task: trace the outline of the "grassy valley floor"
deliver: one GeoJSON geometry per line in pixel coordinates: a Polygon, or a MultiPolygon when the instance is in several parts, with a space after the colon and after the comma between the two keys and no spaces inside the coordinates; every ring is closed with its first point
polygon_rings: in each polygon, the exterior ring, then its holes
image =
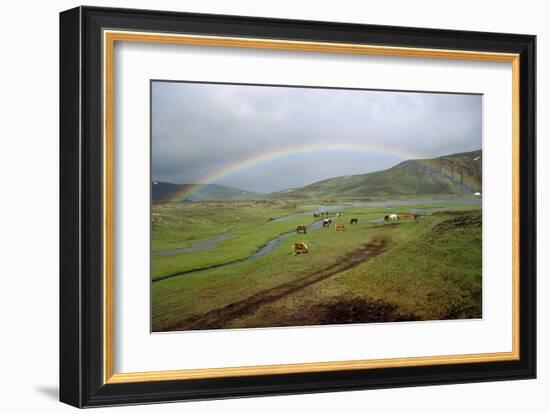
{"type": "Polygon", "coordinates": [[[343,218],[331,217],[335,223],[346,224],[346,231],[335,231],[334,227],[309,230],[307,234],[294,234],[297,224],[311,225],[315,220],[311,212],[313,208],[282,201],[251,202],[209,202],[155,205],[153,212],[153,250],[152,299],[153,331],[162,331],[285,326],[474,318],[481,318],[481,254],[482,226],[480,205],[453,204],[408,206],[390,210],[381,207],[361,206],[345,209],[343,218]],[[418,220],[379,221],[390,212],[407,212],[413,209],[426,210],[418,220]],[[221,234],[228,237],[214,242],[216,247],[190,252],[188,247],[197,240],[215,238],[221,234]],[[245,260],[272,239],[289,232],[270,253],[251,259],[245,260]],[[309,249],[309,254],[293,256],[292,249],[293,242],[305,242],[309,249]],[[359,218],[357,226],[348,224],[351,217],[359,218]],[[221,266],[236,261],[232,266],[221,266]]]}

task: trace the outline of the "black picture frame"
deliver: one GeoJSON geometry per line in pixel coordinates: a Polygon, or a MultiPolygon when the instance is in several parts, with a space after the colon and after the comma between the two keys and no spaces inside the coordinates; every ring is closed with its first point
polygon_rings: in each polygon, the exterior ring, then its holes
{"type": "Polygon", "coordinates": [[[321,392],[536,378],[536,213],[535,82],[536,76],[535,53],[536,37],[531,35],[474,32],[275,19],[108,8],[79,7],[60,13],[60,401],[78,407],[88,407],[173,401],[321,392]],[[102,32],[104,28],[129,30],[308,41],[510,53],[519,54],[520,76],[519,118],[520,132],[520,198],[519,202],[520,238],[519,360],[506,361],[283,374],[114,384],[104,383],[103,366],[103,243],[102,222],[103,218],[102,75],[102,32]]]}

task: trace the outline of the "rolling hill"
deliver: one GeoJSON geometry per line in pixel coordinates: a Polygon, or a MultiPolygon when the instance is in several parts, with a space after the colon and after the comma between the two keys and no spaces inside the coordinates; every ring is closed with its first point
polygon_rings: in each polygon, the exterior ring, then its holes
{"type": "Polygon", "coordinates": [[[152,198],[153,202],[170,201],[183,201],[226,200],[231,200],[244,199],[256,196],[259,194],[228,186],[217,184],[208,184],[199,188],[190,194],[185,194],[186,190],[193,188],[196,184],[175,184],[161,181],[152,183],[152,198]]]}
{"type": "Polygon", "coordinates": [[[413,160],[408,160],[386,170],[363,174],[337,177],[324,180],[299,188],[282,191],[270,194],[269,198],[318,198],[351,197],[394,196],[414,196],[471,195],[477,192],[481,192],[482,182],[482,150],[448,155],[431,159],[413,160]]]}

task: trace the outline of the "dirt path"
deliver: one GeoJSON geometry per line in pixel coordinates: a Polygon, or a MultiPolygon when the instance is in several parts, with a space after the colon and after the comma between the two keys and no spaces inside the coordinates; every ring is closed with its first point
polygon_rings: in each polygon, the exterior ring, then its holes
{"type": "Polygon", "coordinates": [[[189,330],[218,329],[225,327],[228,322],[234,319],[251,313],[257,310],[260,306],[274,302],[301,289],[312,285],[326,279],[339,273],[350,269],[381,254],[386,249],[386,243],[385,239],[375,239],[340,257],[336,263],[320,271],[308,274],[300,278],[280,285],[273,288],[258,292],[253,296],[211,311],[205,314],[191,317],[173,326],[165,328],[166,331],[189,330]]]}

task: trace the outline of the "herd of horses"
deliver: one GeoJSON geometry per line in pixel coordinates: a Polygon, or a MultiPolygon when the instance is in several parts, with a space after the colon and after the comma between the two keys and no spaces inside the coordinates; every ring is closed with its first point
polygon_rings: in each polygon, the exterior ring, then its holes
{"type": "MultiPolygon", "coordinates": [[[[405,220],[415,220],[421,217],[417,214],[407,214],[389,214],[384,217],[384,221],[405,220]]],[[[313,213],[313,218],[320,218],[325,217],[322,223],[322,228],[328,228],[332,226],[333,222],[331,218],[329,218],[329,212],[317,212],[313,213]]],[[[303,254],[309,254],[308,246],[303,242],[297,242],[292,244],[292,250],[294,255],[303,254]]],[[[298,225],[296,229],[297,234],[307,234],[307,225],[298,225]]],[[[346,228],[345,224],[335,224],[335,230],[345,232],[346,228]]],[[[348,224],[353,225],[357,225],[359,220],[353,216],[348,224]]],[[[339,212],[334,215],[338,218],[342,218],[345,214],[339,212]]]]}

